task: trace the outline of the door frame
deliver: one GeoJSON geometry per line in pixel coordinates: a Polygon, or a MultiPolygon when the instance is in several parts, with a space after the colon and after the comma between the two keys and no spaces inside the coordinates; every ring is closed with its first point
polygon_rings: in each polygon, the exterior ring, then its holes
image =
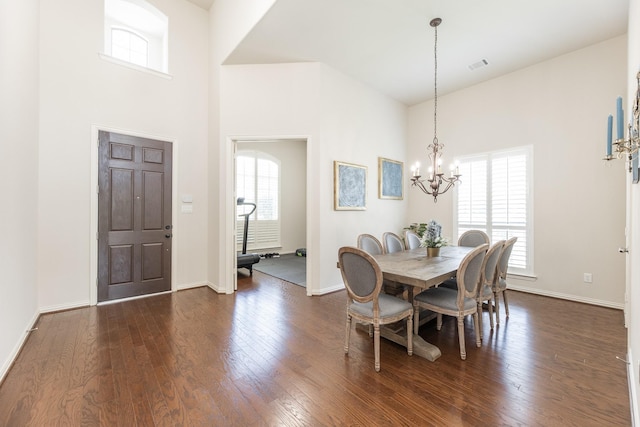
{"type": "Polygon", "coordinates": [[[283,135],[243,136],[233,135],[226,137],[226,168],[223,194],[232,194],[233,198],[225,198],[225,238],[221,239],[224,248],[222,253],[229,254],[232,261],[222,264],[224,277],[233,285],[226,287],[226,293],[234,293],[237,289],[236,226],[236,181],[235,172],[237,145],[238,141],[247,142],[277,140],[287,140],[306,141],[306,164],[307,176],[305,176],[306,186],[306,210],[307,214],[306,223],[306,237],[307,253],[316,254],[307,260],[306,279],[307,284],[306,289],[307,296],[314,296],[314,291],[318,286],[318,276],[315,272],[320,262],[320,252],[316,246],[318,241],[315,230],[316,218],[311,206],[312,201],[316,196],[308,176],[313,176],[315,166],[311,163],[313,142],[310,135],[283,135]]]}
{"type": "MultiPolygon", "coordinates": [[[[90,145],[91,149],[90,194],[90,252],[89,287],[90,305],[97,305],[98,283],[98,183],[99,162],[98,147],[99,131],[112,132],[143,138],[165,141],[172,144],[172,240],[171,263],[171,289],[168,293],[177,290],[177,269],[178,261],[177,250],[179,243],[179,233],[177,205],[178,150],[179,146],[177,140],[172,138],[96,124],[92,124],[90,145]]],[[[122,301],[149,296],[148,295],[120,299],[116,301],[122,301]]],[[[100,304],[108,304],[114,301],[107,301],[100,304]]]]}

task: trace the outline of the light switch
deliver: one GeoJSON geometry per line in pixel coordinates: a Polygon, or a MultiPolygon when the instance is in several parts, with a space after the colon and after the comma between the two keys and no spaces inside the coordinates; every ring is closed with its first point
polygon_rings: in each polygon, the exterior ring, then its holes
{"type": "Polygon", "coordinates": [[[182,195],[182,202],[185,203],[192,203],[193,201],[193,196],[189,194],[186,194],[182,195]]]}
{"type": "Polygon", "coordinates": [[[193,205],[189,204],[182,204],[181,207],[181,212],[186,214],[190,214],[193,213],[193,205]]]}

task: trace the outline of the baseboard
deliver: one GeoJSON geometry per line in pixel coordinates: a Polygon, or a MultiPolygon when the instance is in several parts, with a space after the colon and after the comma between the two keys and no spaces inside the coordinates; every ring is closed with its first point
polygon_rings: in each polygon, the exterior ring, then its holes
{"type": "Polygon", "coordinates": [[[331,287],[322,288],[313,292],[312,295],[318,296],[327,294],[346,289],[343,283],[341,283],[331,287]]]}
{"type": "Polygon", "coordinates": [[[206,286],[209,286],[209,282],[192,282],[194,283],[181,284],[177,286],[175,290],[178,291],[195,288],[206,286]]]}
{"type": "Polygon", "coordinates": [[[217,285],[211,282],[207,281],[206,283],[206,287],[207,286],[217,293],[227,293],[223,290],[217,285]]]}
{"type": "Polygon", "coordinates": [[[28,324],[25,328],[25,332],[17,343],[7,359],[2,366],[0,370],[0,385],[4,380],[6,375],[9,371],[16,359],[24,345],[31,331],[39,319],[40,313],[36,311],[28,324]]]}
{"type": "Polygon", "coordinates": [[[627,365],[627,374],[629,386],[629,395],[631,411],[632,421],[632,426],[640,426],[640,408],[638,408],[638,387],[637,389],[638,382],[638,378],[635,377],[635,371],[633,368],[636,362],[633,358],[632,351],[630,347],[628,350],[627,359],[629,362],[627,365]]]}
{"type": "Polygon", "coordinates": [[[73,303],[63,304],[45,307],[41,307],[39,314],[43,314],[61,311],[69,310],[78,308],[87,307],[91,305],[89,300],[81,301],[73,303]]]}
{"type": "Polygon", "coordinates": [[[624,303],[616,303],[609,301],[593,299],[574,295],[542,290],[535,288],[526,287],[509,284],[509,289],[516,291],[518,291],[561,299],[577,302],[600,306],[617,309],[624,310],[624,303]]]}

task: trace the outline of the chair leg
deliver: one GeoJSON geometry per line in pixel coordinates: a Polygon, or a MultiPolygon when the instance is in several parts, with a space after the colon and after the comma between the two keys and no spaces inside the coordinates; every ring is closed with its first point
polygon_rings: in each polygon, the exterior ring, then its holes
{"type": "Polygon", "coordinates": [[[481,321],[481,314],[480,312],[480,316],[477,311],[473,315],[475,335],[476,337],[476,345],[477,347],[481,347],[481,327],[480,329],[481,321]]]}
{"type": "Polygon", "coordinates": [[[407,348],[408,354],[410,357],[413,353],[413,335],[412,331],[413,323],[413,316],[409,316],[407,320],[407,348]]]}
{"type": "Polygon", "coordinates": [[[460,355],[462,360],[465,360],[466,358],[465,337],[464,334],[464,316],[458,316],[458,332],[460,351],[460,355]]]}
{"type": "Polygon", "coordinates": [[[480,340],[482,340],[483,330],[483,316],[482,305],[482,301],[478,301],[477,304],[477,312],[476,312],[478,320],[478,325],[480,332],[480,340]]]}
{"type": "Polygon", "coordinates": [[[441,313],[437,313],[437,322],[436,327],[438,331],[440,331],[442,327],[442,315],[441,313]]]}
{"type": "Polygon", "coordinates": [[[506,289],[502,291],[504,305],[505,313],[505,314],[508,319],[509,315],[508,300],[507,295],[507,291],[506,289]]]}
{"type": "Polygon", "coordinates": [[[494,292],[495,311],[496,323],[498,325],[500,324],[499,309],[499,292],[494,292]]]}
{"type": "Polygon", "coordinates": [[[380,327],[377,323],[374,326],[374,352],[375,368],[376,372],[380,372],[380,327]]]}
{"type": "Polygon", "coordinates": [[[491,330],[495,329],[494,328],[494,320],[493,303],[494,305],[493,299],[489,299],[491,300],[488,300],[489,309],[490,321],[491,330]]]}
{"type": "Polygon", "coordinates": [[[346,326],[345,341],[344,348],[345,354],[347,354],[349,350],[349,345],[351,326],[351,316],[347,314],[346,326]]]}

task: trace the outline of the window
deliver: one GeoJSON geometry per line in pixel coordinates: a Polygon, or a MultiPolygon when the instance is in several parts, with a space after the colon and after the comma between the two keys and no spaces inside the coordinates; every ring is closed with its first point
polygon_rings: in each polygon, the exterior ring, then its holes
{"type": "Polygon", "coordinates": [[[148,42],[142,37],[126,29],[112,28],[111,32],[112,48],[112,56],[116,58],[142,66],[147,68],[148,60],[148,42]]]}
{"type": "MultiPolygon", "coordinates": [[[[249,219],[248,246],[251,250],[279,247],[281,246],[279,205],[280,179],[280,162],[276,159],[265,153],[258,151],[248,151],[244,150],[238,152],[236,163],[236,181],[237,197],[244,197],[245,201],[256,203],[256,211],[249,219]]],[[[238,251],[242,246],[244,219],[241,214],[245,212],[243,206],[238,206],[238,225],[237,241],[238,251]]]]}
{"type": "Polygon", "coordinates": [[[136,65],[166,73],[168,72],[167,46],[168,42],[168,17],[152,5],[143,0],[105,0],[105,20],[104,24],[105,54],[117,59],[136,65]]]}
{"type": "Polygon", "coordinates": [[[509,271],[516,274],[533,275],[533,262],[532,217],[533,209],[531,185],[532,181],[532,147],[528,146],[514,149],[458,158],[460,170],[464,180],[462,185],[456,186],[455,199],[454,226],[458,236],[469,229],[478,229],[486,232],[493,242],[514,237],[518,237],[510,259],[509,271]]]}

